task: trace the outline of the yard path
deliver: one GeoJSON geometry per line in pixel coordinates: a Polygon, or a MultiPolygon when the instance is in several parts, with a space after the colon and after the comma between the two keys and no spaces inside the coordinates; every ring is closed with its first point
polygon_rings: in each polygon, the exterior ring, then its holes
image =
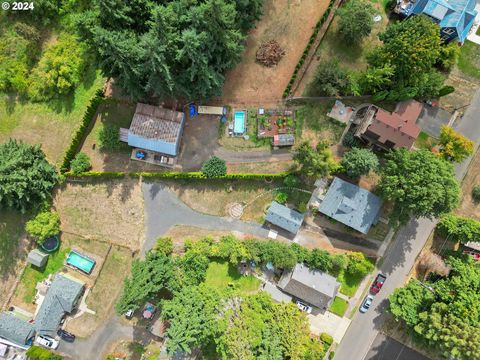
{"type": "Polygon", "coordinates": [[[228,163],[244,163],[265,162],[288,161],[293,159],[293,154],[288,150],[282,150],[274,151],[270,150],[264,151],[247,151],[249,152],[241,151],[233,151],[223,148],[219,148],[214,151],[214,155],[225,160],[228,163]]]}
{"type": "Polygon", "coordinates": [[[168,232],[171,227],[175,225],[185,225],[199,227],[209,230],[236,231],[263,238],[267,238],[269,230],[260,224],[251,222],[246,222],[235,219],[210,215],[202,214],[191,209],[177,197],[175,193],[169,189],[166,185],[160,182],[143,182],[142,187],[144,197],[145,213],[146,238],[142,250],[142,256],[155,245],[156,239],[168,232]]]}

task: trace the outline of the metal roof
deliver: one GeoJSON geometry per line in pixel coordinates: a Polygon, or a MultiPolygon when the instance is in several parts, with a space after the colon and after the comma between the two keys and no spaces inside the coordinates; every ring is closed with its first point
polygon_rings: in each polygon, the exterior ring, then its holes
{"type": "Polygon", "coordinates": [[[37,249],[34,249],[28,254],[27,261],[28,262],[33,265],[40,268],[44,266],[47,261],[49,255],[45,253],[44,253],[37,249]]]}
{"type": "Polygon", "coordinates": [[[65,313],[69,313],[74,309],[79,297],[83,290],[84,284],[78,280],[66,275],[57,274],[54,279],[42,303],[38,313],[35,319],[35,329],[40,334],[55,336],[61,320],[65,313]]]}
{"type": "Polygon", "coordinates": [[[320,212],[358,231],[362,233],[367,234],[372,224],[377,223],[382,202],[377,196],[366,190],[335,177],[326,194],[319,208],[320,212]]]}
{"type": "Polygon", "coordinates": [[[332,276],[318,270],[314,270],[303,264],[296,264],[293,270],[285,270],[278,284],[278,287],[288,293],[310,304],[319,308],[327,308],[332,300],[336,295],[341,284],[332,276]]]}
{"type": "Polygon", "coordinates": [[[294,234],[296,234],[302,224],[304,219],[304,215],[285,206],[273,201],[267,213],[266,217],[266,221],[267,221],[294,234]]]}
{"type": "Polygon", "coordinates": [[[273,144],[276,146],[290,146],[294,144],[295,138],[293,134],[277,134],[279,135],[274,135],[273,144]]]}
{"type": "Polygon", "coordinates": [[[130,126],[127,139],[130,146],[141,148],[169,155],[176,156],[178,152],[179,145],[184,123],[184,113],[146,104],[138,103],[132,122],[130,126]]]}
{"type": "Polygon", "coordinates": [[[0,337],[19,345],[26,345],[31,338],[35,335],[35,331],[33,325],[22,319],[15,317],[12,313],[2,312],[0,315],[0,337]]]}

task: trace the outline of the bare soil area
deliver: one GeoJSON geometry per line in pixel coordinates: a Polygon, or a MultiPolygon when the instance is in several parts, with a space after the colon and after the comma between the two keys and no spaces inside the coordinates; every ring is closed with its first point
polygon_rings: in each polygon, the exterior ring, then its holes
{"type": "Polygon", "coordinates": [[[446,96],[440,98],[439,105],[446,110],[452,112],[456,109],[461,109],[458,111],[462,112],[466,110],[466,106],[470,104],[470,101],[478,88],[480,81],[472,78],[468,77],[459,71],[458,68],[454,68],[449,75],[444,85],[450,85],[456,88],[454,92],[446,96]]]}
{"type": "Polygon", "coordinates": [[[259,173],[272,174],[285,172],[289,170],[294,165],[294,161],[278,161],[274,162],[269,162],[247,163],[241,163],[235,164],[231,163],[227,164],[228,173],[259,173]]]}
{"type": "Polygon", "coordinates": [[[316,24],[328,6],[328,0],[267,0],[264,7],[264,15],[255,28],[251,30],[246,42],[246,47],[240,64],[227,74],[222,96],[218,101],[230,104],[264,104],[281,100],[283,92],[304,50],[316,24]],[[285,51],[285,55],[276,67],[266,67],[256,62],[256,52],[261,44],[271,40],[276,40],[285,51]]]}
{"type": "Polygon", "coordinates": [[[140,185],[138,180],[125,178],[120,181],[108,181],[99,183],[93,182],[84,182],[68,183],[58,190],[55,196],[54,205],[61,218],[63,232],[74,234],[93,240],[102,240],[115,245],[126,246],[133,250],[140,248],[143,237],[144,228],[143,215],[143,198],[140,185]]]}

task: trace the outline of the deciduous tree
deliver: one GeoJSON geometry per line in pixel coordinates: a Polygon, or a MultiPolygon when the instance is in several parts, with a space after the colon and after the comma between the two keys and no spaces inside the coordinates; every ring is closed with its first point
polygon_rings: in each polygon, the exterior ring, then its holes
{"type": "Polygon", "coordinates": [[[341,162],[342,166],[348,175],[353,178],[357,178],[363,175],[368,175],[370,171],[374,171],[378,168],[379,164],[378,158],[371,150],[367,149],[358,148],[354,148],[345,154],[341,162]]]}
{"type": "Polygon", "coordinates": [[[202,166],[202,172],[207,178],[211,178],[220,177],[226,175],[227,171],[227,169],[225,161],[215,156],[211,156],[210,158],[206,160],[202,166]]]}
{"type": "Polygon", "coordinates": [[[469,139],[461,134],[457,132],[452,128],[444,125],[441,129],[440,136],[440,152],[445,159],[454,161],[455,162],[460,162],[469,156],[473,154],[474,148],[474,143],[469,139]]]}
{"type": "Polygon", "coordinates": [[[47,211],[43,211],[38,214],[31,220],[27,222],[25,228],[28,234],[37,240],[37,242],[41,243],[48,238],[49,238],[60,233],[60,219],[59,215],[55,212],[47,211]]]}
{"type": "Polygon", "coordinates": [[[319,143],[315,149],[308,142],[304,142],[295,150],[294,159],[300,168],[300,173],[309,177],[319,177],[326,176],[337,169],[338,169],[338,165],[334,159],[331,151],[325,143],[319,143]]]}
{"type": "Polygon", "coordinates": [[[480,222],[472,218],[465,217],[453,214],[447,214],[442,216],[437,226],[438,229],[441,235],[453,241],[457,241],[463,243],[471,241],[477,241],[480,237],[480,222]]]}
{"type": "Polygon", "coordinates": [[[348,44],[357,44],[364,38],[370,34],[373,27],[373,18],[372,16],[375,12],[373,7],[370,2],[359,0],[350,0],[343,6],[339,8],[338,12],[340,16],[338,23],[338,31],[340,34],[348,44]]]}

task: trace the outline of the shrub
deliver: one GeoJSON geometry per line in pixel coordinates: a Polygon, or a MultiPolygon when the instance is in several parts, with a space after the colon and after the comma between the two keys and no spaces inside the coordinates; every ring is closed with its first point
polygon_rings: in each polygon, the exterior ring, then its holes
{"type": "Polygon", "coordinates": [[[72,161],[70,165],[71,171],[75,174],[82,173],[88,171],[91,167],[90,159],[88,155],[82,152],[79,152],[72,161]]]}
{"type": "Polygon", "coordinates": [[[62,359],[59,355],[54,355],[52,352],[47,349],[37,346],[32,346],[27,350],[26,355],[27,355],[29,360],[60,360],[62,359]]]}
{"type": "Polygon", "coordinates": [[[103,124],[98,134],[98,139],[99,145],[101,150],[117,150],[120,148],[121,144],[119,139],[120,129],[118,126],[110,124],[103,124]]]}
{"type": "Polygon", "coordinates": [[[357,252],[353,252],[348,255],[348,265],[346,271],[349,275],[356,277],[363,277],[374,269],[374,265],[365,257],[363,253],[357,252]]]}
{"type": "Polygon", "coordinates": [[[299,183],[299,182],[298,178],[294,175],[292,174],[290,174],[284,179],[283,184],[287,187],[297,187],[299,183]]]}
{"type": "Polygon", "coordinates": [[[325,272],[329,272],[332,268],[332,257],[327,251],[318,249],[313,249],[311,252],[309,261],[308,265],[314,268],[325,272]]]}
{"type": "Polygon", "coordinates": [[[349,132],[346,133],[342,141],[342,145],[346,146],[351,148],[358,147],[360,143],[358,139],[355,137],[353,133],[349,131],[349,132]]]}
{"type": "Polygon", "coordinates": [[[330,335],[326,333],[321,333],[320,336],[320,340],[329,346],[333,343],[333,337],[330,335]]]}
{"type": "Polygon", "coordinates": [[[348,2],[337,11],[340,16],[338,23],[338,31],[347,44],[356,43],[354,44],[359,44],[363,38],[367,37],[370,34],[374,24],[372,14],[376,12],[371,3],[358,0],[352,0],[348,2]]]}
{"type": "Polygon", "coordinates": [[[206,160],[202,166],[202,174],[208,178],[213,178],[225,176],[227,172],[227,169],[225,161],[215,156],[211,156],[208,160],[206,160]]]}
{"type": "Polygon", "coordinates": [[[288,194],[283,192],[278,192],[275,197],[275,201],[279,203],[280,204],[285,204],[287,202],[288,198],[288,194]]]}
{"type": "Polygon", "coordinates": [[[37,214],[35,218],[27,222],[25,228],[27,233],[31,236],[35,238],[37,242],[42,243],[46,239],[55,235],[58,235],[60,231],[60,220],[59,215],[55,212],[51,212],[48,211],[37,214]]]}
{"type": "Polygon", "coordinates": [[[304,202],[302,202],[298,205],[297,210],[301,213],[305,213],[307,210],[307,204],[304,202]]]}
{"type": "Polygon", "coordinates": [[[341,164],[345,170],[348,175],[353,178],[357,178],[363,175],[367,175],[370,171],[374,171],[379,167],[379,162],[377,156],[369,149],[354,148],[345,154],[341,162],[341,164]]]}
{"type": "Polygon", "coordinates": [[[333,96],[346,95],[351,92],[351,82],[348,71],[341,67],[340,66],[338,61],[334,60],[321,62],[316,70],[315,76],[308,89],[308,94],[312,96],[333,96]]]}
{"type": "Polygon", "coordinates": [[[472,197],[475,202],[479,202],[480,200],[480,186],[478,185],[477,185],[473,187],[472,192],[472,197]]]}
{"type": "Polygon", "coordinates": [[[331,351],[328,356],[328,357],[330,360],[334,358],[335,352],[333,351],[331,351]]]}
{"type": "Polygon", "coordinates": [[[169,237],[162,237],[158,238],[154,247],[153,248],[154,251],[162,254],[167,256],[172,254],[173,250],[173,242],[171,238],[169,237]]]}
{"type": "Polygon", "coordinates": [[[439,90],[439,97],[445,96],[449,94],[454,92],[455,90],[455,88],[453,86],[447,85],[443,87],[439,90]]]}

